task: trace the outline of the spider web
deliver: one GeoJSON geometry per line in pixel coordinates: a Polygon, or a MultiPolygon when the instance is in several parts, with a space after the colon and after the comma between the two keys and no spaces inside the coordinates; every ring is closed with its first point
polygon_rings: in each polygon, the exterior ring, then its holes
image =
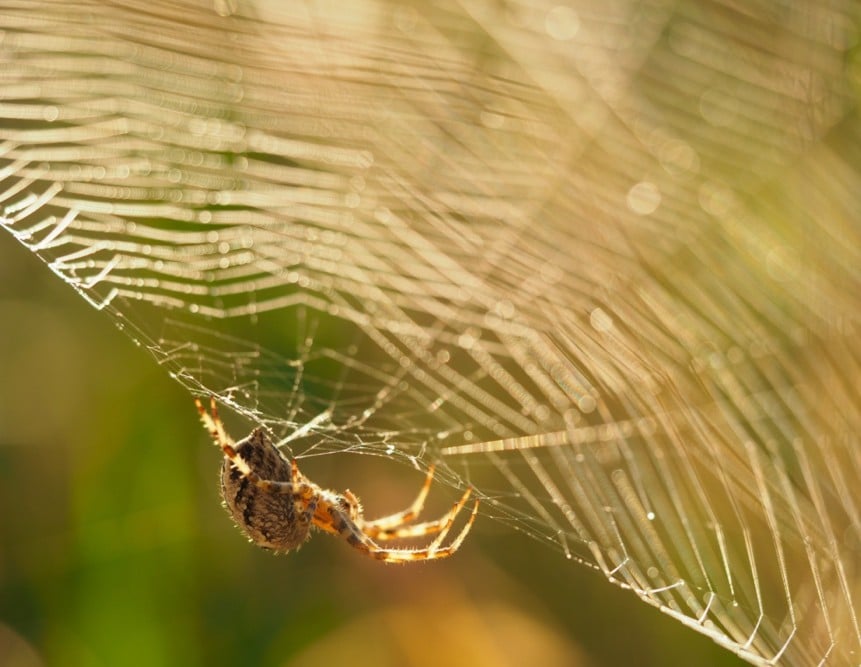
{"type": "Polygon", "coordinates": [[[858,664],[861,645],[857,603],[861,533],[859,434],[861,430],[861,267],[858,9],[854,2],[762,3],[637,1],[553,3],[468,1],[432,7],[377,1],[291,3],[291,9],[156,0],[80,3],[58,2],[6,2],[0,23],[0,223],[194,393],[213,395],[275,434],[295,456],[351,451],[440,465],[448,484],[477,487],[483,514],[547,543],[756,664],[858,664]]]}

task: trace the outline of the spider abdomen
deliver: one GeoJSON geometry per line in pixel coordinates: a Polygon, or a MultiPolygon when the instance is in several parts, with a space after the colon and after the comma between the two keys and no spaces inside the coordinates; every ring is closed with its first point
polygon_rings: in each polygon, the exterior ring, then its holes
{"type": "MultiPolygon", "coordinates": [[[[290,493],[273,493],[259,487],[233,465],[229,459],[225,459],[221,471],[221,488],[226,507],[237,525],[251,541],[261,547],[280,552],[285,552],[298,548],[308,537],[311,525],[310,518],[302,512],[302,506],[290,493]]],[[[257,429],[235,446],[236,452],[261,479],[289,483],[291,479],[291,465],[274,446],[262,429],[257,429]]]]}

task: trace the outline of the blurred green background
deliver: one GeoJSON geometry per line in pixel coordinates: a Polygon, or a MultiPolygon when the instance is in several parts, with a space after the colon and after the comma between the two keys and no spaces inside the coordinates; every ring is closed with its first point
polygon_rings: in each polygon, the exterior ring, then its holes
{"type": "MultiPolygon", "coordinates": [[[[742,661],[582,566],[569,563],[555,551],[480,517],[461,551],[449,561],[393,567],[364,558],[339,541],[319,535],[297,553],[276,557],[246,543],[220,506],[217,483],[219,457],[198,422],[190,395],[150,358],[11,237],[0,234],[0,504],[0,666],[38,665],[316,665],[346,663],[353,665],[739,665],[742,661]]],[[[325,456],[311,475],[317,482],[337,488],[346,483],[362,498],[370,516],[408,504],[422,480],[421,474],[377,457],[325,456]]],[[[427,513],[443,511],[456,491],[435,487],[427,513]]],[[[235,435],[249,427],[227,419],[235,435]]]]}

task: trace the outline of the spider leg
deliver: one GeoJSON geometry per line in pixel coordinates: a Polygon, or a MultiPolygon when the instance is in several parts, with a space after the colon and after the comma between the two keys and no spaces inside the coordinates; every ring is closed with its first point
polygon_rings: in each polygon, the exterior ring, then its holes
{"type": "Polygon", "coordinates": [[[348,488],[343,495],[347,502],[349,509],[349,515],[352,521],[359,521],[361,516],[362,510],[360,501],[348,488]]]}
{"type": "Polygon", "coordinates": [[[228,445],[232,448],[235,443],[226,432],[218,414],[215,398],[211,396],[210,401],[210,406],[211,414],[208,413],[199,398],[195,398],[195,403],[201,420],[213,439],[216,445],[223,449],[224,445],[228,445]]]}
{"type": "Polygon", "coordinates": [[[327,514],[324,520],[315,515],[314,524],[326,531],[336,533],[343,538],[353,547],[372,558],[386,562],[399,563],[446,558],[455,553],[467,535],[475,519],[479,504],[477,499],[467,522],[455,539],[445,547],[440,547],[441,542],[459,510],[464,506],[469,493],[456,505],[456,511],[450,512],[446,519],[447,525],[441,535],[429,546],[422,549],[382,548],[363,532],[358,524],[352,520],[334,505],[326,506],[327,514]]]}
{"type": "Polygon", "coordinates": [[[299,500],[311,507],[313,506],[312,514],[316,510],[317,502],[315,498],[318,492],[314,486],[301,481],[296,486],[292,482],[274,481],[261,478],[258,474],[249,468],[240,455],[237,454],[237,458],[241,463],[243,467],[236,466],[248,480],[259,488],[276,495],[292,495],[295,500],[299,500]],[[248,468],[247,473],[243,468],[248,468]]]}
{"type": "MultiPolygon", "coordinates": [[[[441,540],[439,536],[428,548],[414,550],[404,549],[382,549],[378,547],[378,551],[368,554],[373,557],[386,562],[401,563],[415,561],[440,559],[449,557],[457,551],[469,532],[474,522],[480,502],[476,500],[467,522],[452,542],[444,547],[440,547],[441,540]]],[[[449,525],[444,531],[448,532],[449,525]]]]}
{"type": "Polygon", "coordinates": [[[211,414],[207,412],[200,400],[195,397],[195,403],[201,420],[209,432],[215,444],[221,449],[223,453],[242,474],[256,484],[260,478],[250,468],[235,449],[235,443],[226,432],[218,413],[215,398],[210,397],[210,408],[211,414]]]}
{"type": "Polygon", "coordinates": [[[368,530],[368,524],[361,524],[362,531],[368,536],[380,541],[421,536],[439,533],[430,548],[441,543],[450,529],[455,519],[471,495],[471,489],[467,489],[461,498],[452,508],[449,512],[439,519],[406,526],[397,526],[381,529],[372,526],[368,530]]]}
{"type": "MultiPolygon", "coordinates": [[[[430,465],[423,485],[413,503],[403,511],[362,523],[362,531],[373,538],[379,536],[383,539],[389,539],[381,535],[387,534],[393,529],[415,519],[420,515],[431,486],[436,466],[430,465]]],[[[431,524],[436,522],[427,522],[431,524]]],[[[420,532],[415,534],[424,534],[420,532]]]]}
{"type": "MultiPolygon", "coordinates": [[[[472,492],[472,488],[467,488],[464,494],[447,515],[440,520],[444,522],[441,527],[437,536],[427,549],[432,551],[436,551],[442,543],[450,530],[457,516],[466,503],[472,492]]],[[[477,502],[473,511],[473,516],[477,508],[477,502]]]]}
{"type": "Polygon", "coordinates": [[[226,432],[218,413],[215,398],[210,397],[210,413],[208,413],[200,400],[196,398],[195,403],[202,422],[209,432],[215,443],[236,468],[255,485],[271,490],[271,485],[281,485],[286,483],[276,482],[265,482],[251,469],[235,448],[235,443],[226,432]]]}
{"type": "Polygon", "coordinates": [[[314,494],[313,488],[306,484],[300,482],[299,486],[295,486],[292,482],[275,481],[261,478],[255,471],[251,469],[239,453],[232,449],[223,448],[226,456],[237,470],[253,484],[266,492],[278,495],[291,495],[306,502],[310,502],[314,494]]]}
{"type": "MultiPolygon", "coordinates": [[[[467,521],[467,522],[462,530],[448,546],[442,549],[438,549],[433,553],[438,554],[445,551],[444,555],[436,557],[446,557],[456,552],[466,537],[475,520],[480,502],[477,498],[473,504],[473,508],[467,521]]],[[[439,536],[436,542],[440,541],[439,536]]]]}

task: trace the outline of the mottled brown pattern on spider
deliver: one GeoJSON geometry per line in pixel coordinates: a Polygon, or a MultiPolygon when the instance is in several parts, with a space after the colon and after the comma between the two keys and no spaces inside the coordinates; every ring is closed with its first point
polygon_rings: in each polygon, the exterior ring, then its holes
{"type": "Polygon", "coordinates": [[[360,501],[349,491],[338,493],[318,487],[300,472],[296,461],[287,461],[262,429],[257,429],[236,445],[225,430],[212,397],[208,414],[200,400],[195,401],[202,421],[225,456],[221,473],[222,494],[227,508],[240,529],[256,544],[267,549],[286,552],[301,546],[314,528],[336,535],[364,554],[382,561],[400,563],[445,558],[456,552],[468,533],[476,517],[478,506],[477,499],[466,523],[457,536],[446,547],[442,545],[460,511],[465,505],[471,493],[469,488],[450,511],[441,518],[420,523],[411,523],[419,516],[433,479],[434,467],[430,467],[424,483],[412,505],[405,510],[371,521],[364,518],[360,501]],[[416,549],[380,547],[376,541],[428,536],[436,536],[427,547],[416,549]]]}
{"type": "MultiPolygon", "coordinates": [[[[286,552],[299,547],[309,537],[311,526],[311,514],[303,510],[292,494],[274,493],[255,485],[225,456],[221,472],[221,490],[226,507],[236,523],[253,542],[263,548],[286,552]]],[[[278,482],[291,483],[291,465],[272,444],[268,437],[262,429],[255,429],[248,437],[236,444],[235,451],[262,479],[278,482]]]]}

